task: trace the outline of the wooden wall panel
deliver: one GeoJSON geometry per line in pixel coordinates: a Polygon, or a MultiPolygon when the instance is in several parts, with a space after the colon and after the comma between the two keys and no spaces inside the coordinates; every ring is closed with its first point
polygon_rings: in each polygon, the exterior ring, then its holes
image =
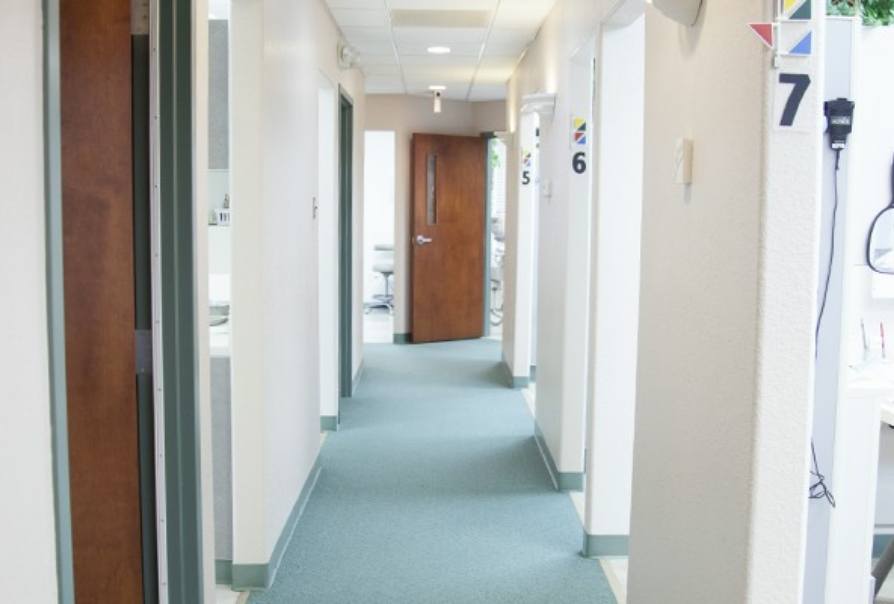
{"type": "Polygon", "coordinates": [[[137,414],[134,361],[133,207],[130,0],[61,0],[60,23],[62,151],[66,356],[75,586],[77,603],[134,603],[142,601],[140,507],[137,414]]]}

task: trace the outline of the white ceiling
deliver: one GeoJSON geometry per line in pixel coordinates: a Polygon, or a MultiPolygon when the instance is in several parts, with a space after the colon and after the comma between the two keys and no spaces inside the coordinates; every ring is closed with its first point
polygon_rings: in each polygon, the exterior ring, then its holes
{"type": "Polygon", "coordinates": [[[429,85],[444,85],[448,89],[442,94],[446,98],[475,101],[504,99],[506,94],[505,86],[521,54],[534,38],[556,0],[325,0],[348,43],[359,53],[359,66],[365,74],[367,93],[428,94],[429,85]],[[448,46],[453,51],[447,55],[433,55],[426,52],[429,46],[448,46]]]}

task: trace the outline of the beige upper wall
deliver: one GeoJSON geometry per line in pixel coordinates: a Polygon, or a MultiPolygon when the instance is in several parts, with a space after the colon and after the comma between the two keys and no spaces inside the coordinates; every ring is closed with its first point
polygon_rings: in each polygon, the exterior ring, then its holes
{"type": "Polygon", "coordinates": [[[366,130],[394,130],[396,139],[395,179],[395,257],[394,290],[395,296],[394,333],[405,334],[410,332],[408,309],[409,305],[408,278],[410,229],[409,220],[410,144],[413,133],[477,136],[483,132],[501,131],[505,129],[505,103],[501,101],[479,103],[444,100],[441,114],[434,114],[432,98],[403,95],[367,95],[366,100],[366,130]]]}

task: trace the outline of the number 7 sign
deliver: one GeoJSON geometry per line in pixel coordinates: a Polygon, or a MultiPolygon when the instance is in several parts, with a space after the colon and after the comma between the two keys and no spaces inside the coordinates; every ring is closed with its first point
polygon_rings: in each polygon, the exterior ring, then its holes
{"type": "Polygon", "coordinates": [[[802,111],[803,100],[811,84],[810,76],[806,74],[794,73],[780,73],[776,89],[775,110],[775,119],[778,127],[786,129],[792,128],[800,130],[809,129],[809,123],[804,121],[811,112],[802,111]]]}

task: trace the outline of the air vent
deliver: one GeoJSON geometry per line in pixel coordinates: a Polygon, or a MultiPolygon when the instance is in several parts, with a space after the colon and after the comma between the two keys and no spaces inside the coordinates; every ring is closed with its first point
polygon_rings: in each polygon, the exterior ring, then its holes
{"type": "Polygon", "coordinates": [[[393,27],[400,28],[489,28],[492,11],[480,10],[392,10],[391,15],[391,22],[393,27]]]}

